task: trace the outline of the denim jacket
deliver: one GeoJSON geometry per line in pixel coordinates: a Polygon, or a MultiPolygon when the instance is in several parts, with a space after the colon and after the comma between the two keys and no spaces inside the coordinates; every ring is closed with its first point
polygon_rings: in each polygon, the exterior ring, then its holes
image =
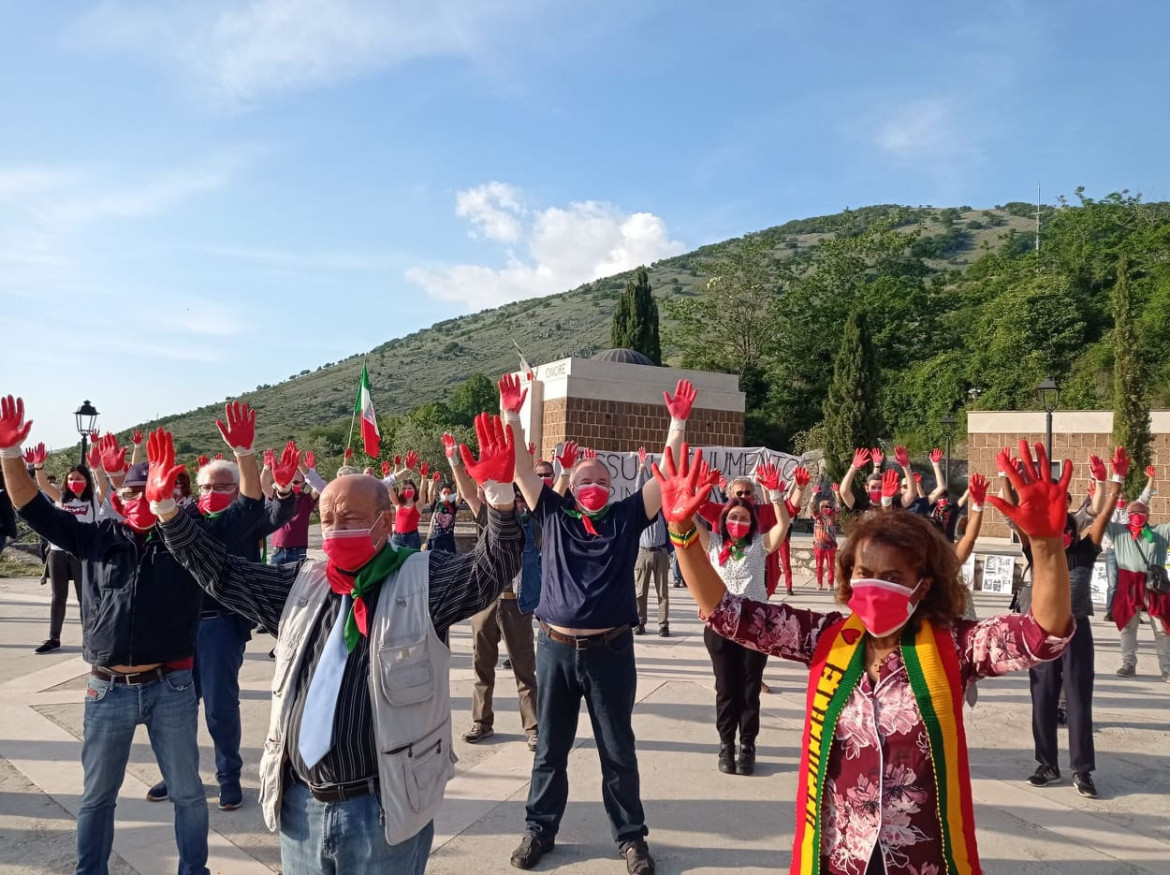
{"type": "Polygon", "coordinates": [[[525,539],[521,560],[521,570],[519,576],[519,587],[517,593],[517,607],[521,614],[530,614],[539,606],[541,591],[541,550],[539,526],[529,513],[521,516],[525,539]]]}

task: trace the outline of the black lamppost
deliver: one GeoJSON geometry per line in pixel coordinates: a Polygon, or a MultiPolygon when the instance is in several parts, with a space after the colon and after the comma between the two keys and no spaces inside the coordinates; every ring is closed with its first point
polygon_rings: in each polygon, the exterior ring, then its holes
{"type": "Polygon", "coordinates": [[[951,444],[952,443],[953,433],[957,420],[951,413],[939,420],[942,427],[943,425],[946,445],[944,476],[946,482],[945,485],[949,490],[950,478],[951,444]]]}
{"type": "MultiPolygon", "coordinates": [[[[1053,412],[1057,409],[1059,398],[1059,385],[1049,376],[1040,382],[1036,390],[1039,396],[1041,404],[1046,414],[1046,449],[1051,465],[1052,461],[1052,444],[1053,412]]],[[[1052,473],[1050,469],[1049,476],[1052,473]]]]}
{"type": "Polygon", "coordinates": [[[94,429],[99,413],[87,398],[75,412],[76,427],[81,437],[81,455],[80,464],[85,465],[86,461],[88,436],[94,429]]]}

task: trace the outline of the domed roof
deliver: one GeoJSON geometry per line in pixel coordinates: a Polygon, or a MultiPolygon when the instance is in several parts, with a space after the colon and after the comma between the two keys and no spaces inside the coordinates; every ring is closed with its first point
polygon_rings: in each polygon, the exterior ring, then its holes
{"type": "Polygon", "coordinates": [[[637,351],[626,348],[614,348],[604,350],[592,356],[592,360],[649,366],[654,366],[653,361],[643,354],[637,351]]]}

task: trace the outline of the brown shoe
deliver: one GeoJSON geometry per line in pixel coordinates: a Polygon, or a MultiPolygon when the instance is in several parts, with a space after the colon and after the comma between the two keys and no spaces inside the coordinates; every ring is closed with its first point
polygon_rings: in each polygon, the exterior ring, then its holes
{"type": "Polygon", "coordinates": [[[473,727],[462,736],[463,740],[469,743],[474,744],[493,735],[494,731],[492,727],[477,723],[473,727]]]}

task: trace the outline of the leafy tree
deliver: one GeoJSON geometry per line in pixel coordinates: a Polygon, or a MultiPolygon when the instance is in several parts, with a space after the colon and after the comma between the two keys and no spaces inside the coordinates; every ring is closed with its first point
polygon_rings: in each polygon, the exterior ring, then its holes
{"type": "Polygon", "coordinates": [[[1151,438],[1149,404],[1146,396],[1147,384],[1147,370],[1135,324],[1128,272],[1128,259],[1124,255],[1119,260],[1113,301],[1114,321],[1114,414],[1113,439],[1115,444],[1125,447],[1133,461],[1126,486],[1129,496],[1138,494],[1145,479],[1144,470],[1149,463],[1151,438]]]}
{"type": "Polygon", "coordinates": [[[832,379],[823,407],[824,418],[823,433],[826,467],[833,478],[840,478],[848,467],[855,448],[860,446],[873,447],[881,434],[878,386],[878,368],[868,331],[865,312],[859,309],[850,314],[834,364],[832,379]]]}
{"type": "Polygon", "coordinates": [[[453,422],[469,427],[473,426],[475,416],[482,412],[496,413],[499,407],[498,387],[485,375],[477,372],[471,375],[455,389],[450,398],[449,409],[453,422]]]}
{"type": "Polygon", "coordinates": [[[644,267],[639,267],[633,280],[628,282],[618,301],[611,329],[611,343],[613,347],[630,349],[643,353],[656,365],[661,365],[661,350],[659,334],[659,316],[657,304],[653,296],[647,272],[644,267]]]}

